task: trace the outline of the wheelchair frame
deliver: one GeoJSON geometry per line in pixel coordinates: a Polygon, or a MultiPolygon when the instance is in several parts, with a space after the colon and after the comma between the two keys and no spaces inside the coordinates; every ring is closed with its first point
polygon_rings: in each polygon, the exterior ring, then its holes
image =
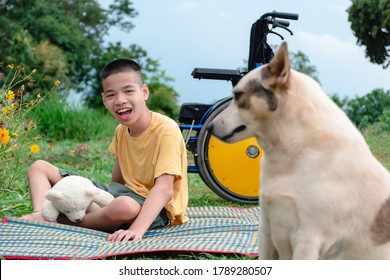
{"type": "MultiPolygon", "coordinates": [[[[219,100],[212,104],[192,103],[184,103],[181,107],[179,117],[179,127],[183,133],[187,131],[184,137],[187,149],[194,156],[195,164],[188,166],[188,173],[198,173],[209,188],[217,194],[228,201],[248,204],[258,203],[258,194],[249,196],[236,191],[232,191],[228,189],[215,178],[218,182],[214,181],[214,172],[210,165],[208,157],[208,150],[203,147],[209,143],[210,136],[207,132],[206,123],[212,120],[216,112],[221,111],[229,104],[232,97],[230,96],[219,100]]],[[[272,49],[267,42],[267,35],[274,34],[284,40],[283,36],[273,30],[276,28],[281,28],[286,30],[293,36],[292,30],[288,29],[289,21],[283,20],[279,18],[294,20],[298,20],[298,14],[279,12],[274,11],[272,12],[263,14],[251,27],[248,66],[248,72],[253,69],[267,63],[272,59],[274,54],[272,49]]],[[[238,82],[247,72],[242,72],[238,70],[209,68],[194,68],[191,74],[195,79],[201,79],[224,80],[231,81],[233,88],[238,82]]],[[[261,153],[258,151],[257,156],[261,153]]]]}

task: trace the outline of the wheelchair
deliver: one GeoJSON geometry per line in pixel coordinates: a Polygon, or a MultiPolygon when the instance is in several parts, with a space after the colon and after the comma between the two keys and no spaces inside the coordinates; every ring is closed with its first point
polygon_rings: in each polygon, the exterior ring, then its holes
{"type": "MultiPolygon", "coordinates": [[[[188,173],[198,173],[207,186],[219,196],[234,203],[251,204],[258,204],[258,197],[261,184],[260,179],[260,166],[263,153],[255,138],[251,138],[232,144],[224,143],[209,133],[207,129],[208,124],[229,105],[233,97],[226,97],[212,104],[192,103],[182,103],[178,120],[188,151],[193,155],[194,163],[188,166],[188,173]]],[[[207,68],[195,68],[191,74],[195,79],[206,79],[231,81],[233,88],[242,77],[251,70],[269,62],[274,56],[273,49],[267,44],[267,36],[272,33],[284,40],[282,35],[274,31],[277,28],[281,28],[293,35],[292,31],[288,29],[289,21],[280,19],[298,20],[298,14],[279,12],[274,11],[263,15],[251,26],[248,63],[247,71],[207,68]]]]}

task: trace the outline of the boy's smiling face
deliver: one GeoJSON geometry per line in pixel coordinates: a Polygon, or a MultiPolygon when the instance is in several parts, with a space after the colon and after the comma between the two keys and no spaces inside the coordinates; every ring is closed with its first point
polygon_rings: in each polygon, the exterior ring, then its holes
{"type": "Polygon", "coordinates": [[[149,94],[148,86],[139,80],[133,71],[126,71],[112,74],[102,80],[103,93],[102,96],[104,105],[117,120],[123,125],[129,127],[131,131],[135,131],[139,130],[137,126],[141,124],[137,122],[146,111],[148,111],[146,104],[149,94]]]}

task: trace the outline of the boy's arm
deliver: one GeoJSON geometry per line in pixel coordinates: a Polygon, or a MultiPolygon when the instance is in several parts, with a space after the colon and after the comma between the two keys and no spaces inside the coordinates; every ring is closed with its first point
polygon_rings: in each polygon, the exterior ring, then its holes
{"type": "Polygon", "coordinates": [[[154,187],[150,191],[143,205],[139,214],[132,224],[128,230],[119,230],[110,235],[108,241],[120,241],[137,240],[141,239],[146,231],[156,218],[167,203],[172,199],[173,195],[173,189],[174,175],[164,174],[156,178],[154,187]]]}
{"type": "Polygon", "coordinates": [[[125,183],[123,178],[122,174],[118,160],[119,159],[116,159],[114,165],[113,169],[112,174],[111,182],[115,182],[118,183],[123,184],[125,183]]]}

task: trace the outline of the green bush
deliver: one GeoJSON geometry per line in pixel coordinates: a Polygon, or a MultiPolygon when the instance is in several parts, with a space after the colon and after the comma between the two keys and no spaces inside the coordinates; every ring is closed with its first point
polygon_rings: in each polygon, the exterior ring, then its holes
{"type": "Polygon", "coordinates": [[[381,131],[386,132],[390,132],[390,108],[384,111],[383,116],[382,114],[379,118],[379,123],[381,131]]]}
{"type": "Polygon", "coordinates": [[[378,122],[385,111],[390,109],[390,91],[385,92],[383,89],[376,89],[368,94],[362,97],[358,97],[354,99],[348,101],[344,109],[349,118],[352,120],[359,129],[363,129],[367,127],[371,124],[378,122]]]}
{"type": "Polygon", "coordinates": [[[32,116],[36,121],[39,131],[46,139],[58,141],[67,139],[72,140],[77,140],[81,142],[113,135],[117,123],[110,114],[102,109],[91,109],[84,105],[77,107],[70,105],[63,99],[53,96],[39,106],[32,112],[32,116]]]}
{"type": "Polygon", "coordinates": [[[330,97],[348,116],[356,126],[360,129],[364,129],[374,124],[380,124],[377,126],[382,131],[390,131],[390,91],[388,90],[387,92],[382,89],[375,89],[364,96],[353,99],[349,99],[346,97],[340,97],[336,94],[331,95],[330,97]]]}

